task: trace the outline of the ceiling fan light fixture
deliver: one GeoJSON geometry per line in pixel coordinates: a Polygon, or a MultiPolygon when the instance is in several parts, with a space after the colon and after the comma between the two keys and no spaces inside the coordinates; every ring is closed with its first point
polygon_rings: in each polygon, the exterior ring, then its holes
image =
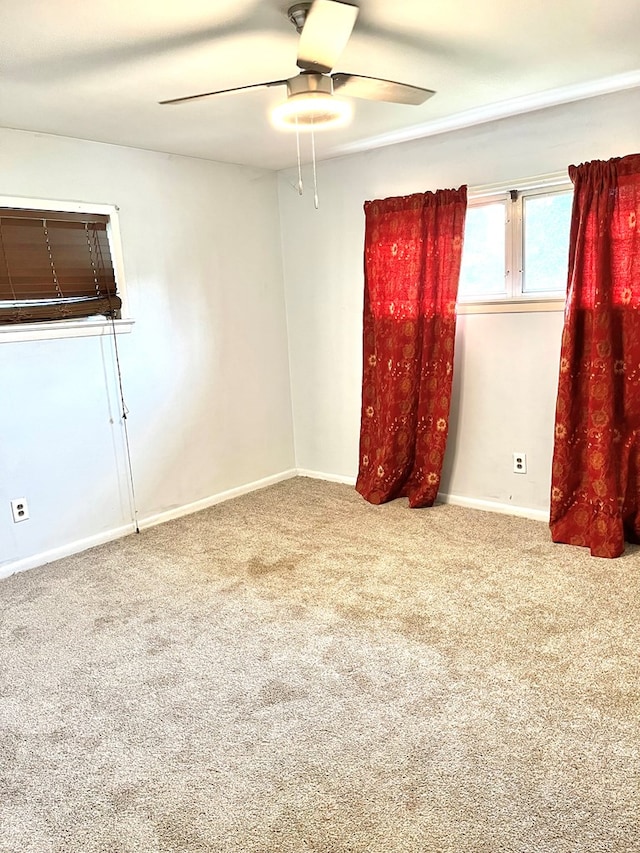
{"type": "Polygon", "coordinates": [[[271,113],[271,119],[274,126],[281,130],[320,130],[345,126],[352,119],[352,108],[350,103],[325,92],[305,92],[289,96],[287,100],[275,107],[271,113]]]}

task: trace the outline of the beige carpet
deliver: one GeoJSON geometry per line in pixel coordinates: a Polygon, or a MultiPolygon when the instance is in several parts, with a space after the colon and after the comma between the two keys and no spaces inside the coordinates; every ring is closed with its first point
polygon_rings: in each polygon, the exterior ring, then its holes
{"type": "Polygon", "coordinates": [[[640,550],[631,546],[620,560],[591,559],[587,551],[551,544],[545,524],[448,506],[410,512],[404,500],[380,507],[369,506],[349,487],[297,479],[0,582],[0,850],[4,853],[163,853],[173,851],[360,853],[627,853],[640,850],[639,592],[640,550]]]}

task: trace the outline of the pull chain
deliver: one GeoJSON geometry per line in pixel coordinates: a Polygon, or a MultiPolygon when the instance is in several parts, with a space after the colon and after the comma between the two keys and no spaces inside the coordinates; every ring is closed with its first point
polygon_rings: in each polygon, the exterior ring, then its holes
{"type": "Polygon", "coordinates": [[[122,376],[116,331],[114,311],[110,311],[110,317],[112,328],[112,336],[118,380],[119,393],[122,410],[122,421],[125,444],[126,457],[128,470],[132,510],[135,533],[140,534],[138,518],[138,512],[134,480],[131,451],[127,418],[129,410],[125,402],[123,387],[122,376]]]}
{"type": "MultiPolygon", "coordinates": [[[[311,125],[311,138],[312,160],[314,195],[314,206],[316,210],[319,209],[319,202],[317,178],[316,150],[315,143],[315,136],[312,120],[311,125]]],[[[303,183],[301,159],[300,133],[297,116],[296,119],[296,136],[297,166],[298,178],[296,188],[301,197],[303,194],[303,183]]]]}
{"type": "MultiPolygon", "coordinates": [[[[127,419],[129,412],[124,395],[122,375],[115,322],[115,312],[111,297],[111,287],[107,281],[105,289],[109,305],[108,316],[111,322],[113,344],[121,408],[121,414],[129,479],[131,507],[135,532],[140,533],[131,451],[127,419]]],[[[94,283],[97,297],[101,294],[97,269],[94,257],[98,259],[99,267],[101,271],[105,269],[105,264],[103,259],[102,252],[95,228],[93,230],[94,248],[89,238],[89,227],[85,222],[85,230],[94,278],[94,283]]]]}
{"type": "Polygon", "coordinates": [[[296,133],[297,155],[298,179],[298,187],[297,187],[299,195],[302,196],[303,194],[303,185],[301,165],[300,138],[298,120],[296,115],[296,133]]]}
{"type": "Polygon", "coordinates": [[[314,197],[314,206],[316,210],[319,208],[319,204],[317,182],[316,156],[315,143],[315,138],[313,126],[313,122],[312,120],[311,129],[312,160],[313,166],[314,197]]]}

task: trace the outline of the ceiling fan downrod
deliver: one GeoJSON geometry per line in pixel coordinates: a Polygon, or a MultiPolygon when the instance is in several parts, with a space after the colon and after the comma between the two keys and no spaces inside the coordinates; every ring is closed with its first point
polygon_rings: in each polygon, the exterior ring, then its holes
{"type": "Polygon", "coordinates": [[[307,2],[301,2],[295,4],[289,8],[287,14],[288,18],[295,27],[299,35],[302,32],[311,3],[310,0],[307,2]]]}

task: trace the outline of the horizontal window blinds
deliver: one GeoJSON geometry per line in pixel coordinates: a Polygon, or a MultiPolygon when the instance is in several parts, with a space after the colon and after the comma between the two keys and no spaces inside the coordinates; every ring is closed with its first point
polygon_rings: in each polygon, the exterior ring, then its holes
{"type": "Polygon", "coordinates": [[[117,291],[107,232],[108,215],[0,208],[0,324],[79,318],[100,314],[115,316],[122,305],[117,291]]]}

